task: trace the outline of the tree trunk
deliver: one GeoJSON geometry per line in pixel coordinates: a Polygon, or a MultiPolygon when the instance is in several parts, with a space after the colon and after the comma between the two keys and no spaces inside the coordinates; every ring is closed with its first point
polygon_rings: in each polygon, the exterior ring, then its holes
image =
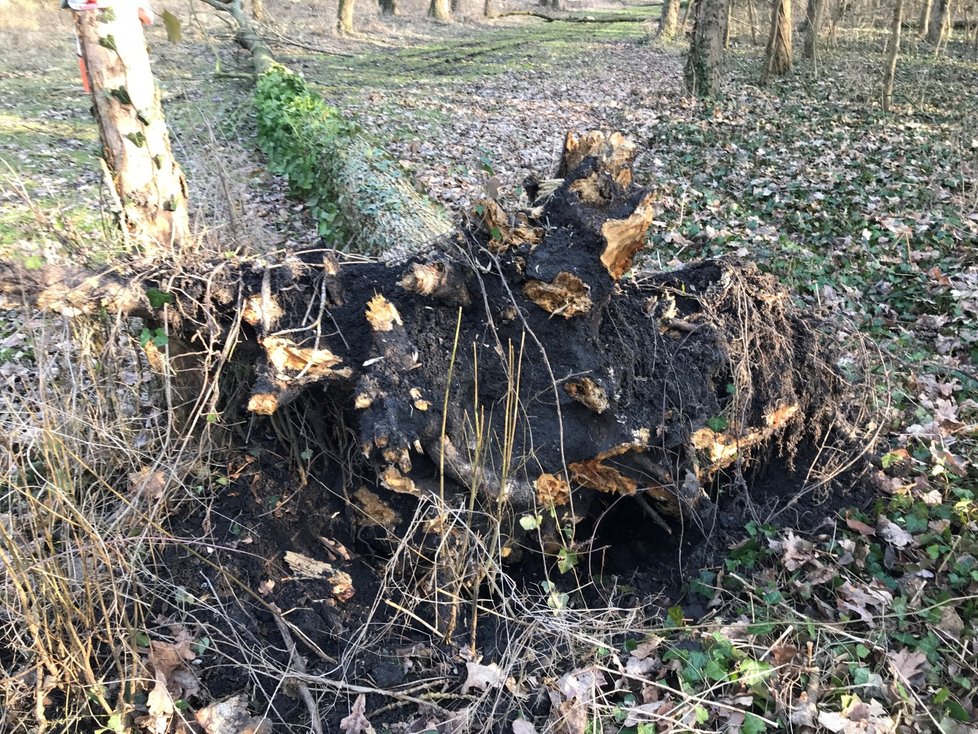
{"type": "Polygon", "coordinates": [[[892,107],[893,90],[902,29],[904,0],[895,0],[895,4],[890,36],[888,41],[887,62],[883,86],[882,107],[885,112],[889,112],[892,107]]]}
{"type": "Polygon", "coordinates": [[[189,232],[186,184],[181,170],[172,154],[167,129],[150,65],[141,23],[134,3],[120,3],[105,9],[75,12],[76,28],[93,98],[95,115],[98,122],[103,153],[121,209],[120,222],[124,235],[136,246],[149,253],[159,253],[185,240],[189,232]]]}
{"type": "Polygon", "coordinates": [[[775,0],[773,5],[771,27],[766,53],[765,71],[762,78],[766,81],[772,76],[783,76],[792,68],[792,39],[791,0],[775,0]]]}
{"type": "Polygon", "coordinates": [[[685,80],[688,91],[697,96],[706,97],[719,95],[724,36],[724,25],[726,0],[696,0],[693,34],[685,66],[685,80]]]}
{"type": "Polygon", "coordinates": [[[921,11],[918,23],[918,35],[922,38],[926,38],[929,36],[930,22],[930,18],[932,11],[934,0],[923,0],[921,11]]]}
{"type": "Polygon", "coordinates": [[[934,44],[939,44],[943,38],[946,30],[945,23],[949,2],[949,0],[932,0],[928,31],[927,36],[927,40],[934,44]]]}
{"type": "Polygon", "coordinates": [[[757,19],[756,10],[754,4],[754,0],[748,0],[748,14],[750,26],[752,45],[756,46],[758,42],[757,35],[757,19]]]}
{"type": "Polygon", "coordinates": [[[680,0],[664,0],[659,23],[658,36],[667,41],[673,41],[677,35],[679,24],[679,20],[680,0]]]}
{"type": "Polygon", "coordinates": [[[352,35],[354,32],[354,18],[355,0],[338,0],[338,11],[337,30],[340,35],[352,35]]]}
{"type": "Polygon", "coordinates": [[[818,40],[821,30],[824,13],[824,0],[808,0],[807,5],[806,21],[804,28],[804,34],[803,57],[808,60],[815,60],[818,48],[818,40]]]}
{"type": "Polygon", "coordinates": [[[836,44],[838,27],[850,9],[850,4],[851,0],[836,0],[831,17],[831,22],[829,32],[829,46],[834,48],[836,44]]]}
{"type": "Polygon", "coordinates": [[[288,175],[292,193],[318,202],[309,208],[320,225],[328,223],[327,231],[320,232],[332,247],[391,260],[422,251],[452,230],[452,221],[445,211],[423,194],[403,174],[400,167],[365,133],[314,93],[300,76],[277,64],[241,7],[241,0],[204,0],[208,5],[231,14],[239,26],[234,40],[251,52],[257,78],[256,101],[260,109],[258,120],[259,142],[273,170],[288,175]],[[296,160],[305,161],[303,170],[294,170],[296,160]]]}
{"type": "Polygon", "coordinates": [[[450,0],[451,12],[455,15],[459,15],[463,13],[463,8],[464,0],[450,0]]]}
{"type": "Polygon", "coordinates": [[[494,0],[484,0],[483,13],[484,17],[489,18],[494,18],[496,15],[496,11],[495,7],[494,0]]]}
{"type": "Polygon", "coordinates": [[[428,16],[440,21],[449,22],[452,20],[451,11],[451,0],[431,0],[428,13],[428,16]]]}
{"type": "Polygon", "coordinates": [[[732,16],[734,0],[727,0],[727,5],[724,20],[724,50],[729,49],[730,45],[732,29],[732,16]]]}
{"type": "Polygon", "coordinates": [[[382,15],[387,16],[397,16],[397,11],[396,0],[379,0],[382,15]]]}
{"type": "Polygon", "coordinates": [[[265,18],[265,13],[264,0],[251,0],[252,16],[255,21],[262,22],[265,18]]]}

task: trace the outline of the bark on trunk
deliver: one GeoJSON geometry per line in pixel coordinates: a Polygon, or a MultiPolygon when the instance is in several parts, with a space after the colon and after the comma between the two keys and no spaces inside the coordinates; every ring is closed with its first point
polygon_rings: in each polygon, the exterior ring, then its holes
{"type": "Polygon", "coordinates": [[[939,44],[943,38],[946,31],[946,19],[948,6],[950,0],[932,0],[931,9],[927,39],[932,43],[939,44]]]}
{"type": "Polygon", "coordinates": [[[889,112],[892,107],[893,90],[902,30],[904,0],[895,0],[894,10],[890,36],[888,41],[887,62],[883,85],[882,107],[885,112],[889,112]]]}
{"type": "Polygon", "coordinates": [[[484,0],[483,11],[484,17],[488,18],[492,18],[496,16],[497,12],[495,8],[494,0],[484,0]]]}
{"type": "Polygon", "coordinates": [[[724,26],[726,0],[696,0],[693,34],[685,66],[685,80],[687,89],[694,95],[702,97],[716,96],[720,90],[721,65],[723,56],[724,26]]]}
{"type": "Polygon", "coordinates": [[[732,24],[733,0],[727,0],[727,5],[724,20],[724,41],[723,46],[725,50],[729,49],[731,40],[732,24]]]}
{"type": "Polygon", "coordinates": [[[930,17],[932,12],[932,8],[934,0],[923,0],[921,11],[918,23],[918,34],[921,38],[925,38],[929,36],[930,22],[930,17]]]}
{"type": "Polygon", "coordinates": [[[757,35],[757,17],[754,4],[754,0],[748,0],[748,12],[751,34],[752,45],[756,46],[758,42],[757,35]]]}
{"type": "Polygon", "coordinates": [[[338,33],[342,35],[352,35],[354,32],[354,18],[355,0],[339,0],[338,4],[337,29],[338,33]]]}
{"type": "Polygon", "coordinates": [[[677,35],[679,28],[679,20],[680,0],[665,0],[661,13],[658,34],[661,38],[667,41],[673,40],[677,35]]]}
{"type": "Polygon", "coordinates": [[[428,12],[428,16],[440,21],[447,22],[452,21],[451,10],[451,0],[431,0],[428,12]]]}
{"type": "Polygon", "coordinates": [[[188,235],[187,191],[183,173],[172,154],[167,129],[150,65],[142,28],[134,3],[120,3],[101,10],[84,10],[75,13],[76,27],[90,85],[106,163],[119,201],[121,229],[133,244],[151,254],[159,254],[182,242],[188,235]]]}
{"type": "Polygon", "coordinates": [[[818,40],[821,30],[824,14],[824,0],[808,0],[807,5],[806,20],[804,28],[804,34],[803,57],[808,60],[815,60],[818,48],[818,40]]]}
{"type": "Polygon", "coordinates": [[[782,76],[789,72],[792,66],[792,39],[791,0],[775,0],[772,11],[772,21],[766,53],[765,71],[762,80],[766,80],[773,76],[782,76]]]}

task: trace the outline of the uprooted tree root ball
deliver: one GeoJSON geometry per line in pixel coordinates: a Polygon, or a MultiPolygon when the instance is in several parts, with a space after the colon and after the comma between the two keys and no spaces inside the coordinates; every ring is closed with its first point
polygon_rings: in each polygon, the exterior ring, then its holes
{"type": "MultiPolygon", "coordinates": [[[[637,266],[655,215],[654,196],[631,182],[632,145],[617,135],[568,136],[559,180],[528,182],[529,207],[513,214],[486,199],[457,232],[410,259],[386,265],[329,251],[288,253],[275,261],[206,263],[129,279],[46,270],[4,275],[5,292],[29,293],[43,309],[74,315],[106,310],[140,316],[167,339],[145,342],[151,358],[169,374],[181,414],[222,416],[235,453],[231,483],[208,518],[185,517],[175,521],[183,537],[207,533],[238,550],[217,552],[213,567],[175,544],[164,563],[191,594],[211,593],[221,614],[240,623],[246,667],[213,678],[213,694],[248,685],[261,638],[300,645],[338,693],[369,693],[417,680],[463,646],[495,647],[501,661],[525,648],[493,642],[504,633],[573,648],[574,620],[588,604],[621,604],[613,577],[646,575],[638,594],[675,594],[683,566],[705,561],[710,538],[730,541],[738,524],[823,500],[839,473],[864,469],[866,400],[842,373],[841,351],[773,279],[748,261],[710,260],[667,273],[644,272],[637,266]],[[222,396],[206,404],[200,398],[199,354],[223,346],[222,396]],[[631,572],[610,560],[624,542],[643,547],[631,572]],[[304,637],[297,642],[273,624],[284,609],[304,637]],[[542,589],[536,603],[515,591],[522,583],[542,589]],[[222,580],[219,568],[231,569],[234,585],[222,580]]],[[[395,703],[430,706],[435,719],[492,710],[502,723],[509,709],[493,679],[468,680],[455,698],[405,693],[395,703]]],[[[601,616],[610,631],[630,615],[655,613],[653,607],[601,616]]],[[[509,668],[535,664],[514,657],[509,668]]]]}

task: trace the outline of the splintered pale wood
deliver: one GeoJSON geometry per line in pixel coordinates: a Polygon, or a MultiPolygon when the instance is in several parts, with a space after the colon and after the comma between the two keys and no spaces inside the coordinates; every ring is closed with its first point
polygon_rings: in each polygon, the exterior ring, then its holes
{"type": "Polygon", "coordinates": [[[569,380],[564,383],[565,392],[578,402],[598,414],[604,413],[610,406],[607,390],[590,377],[586,376],[582,378],[569,380]]]}
{"type": "Polygon", "coordinates": [[[330,564],[292,551],[285,551],[285,561],[293,575],[299,578],[324,580],[329,584],[331,595],[338,601],[345,602],[354,596],[355,590],[352,579],[349,574],[337,569],[330,564]]]}
{"type": "Polygon", "coordinates": [[[607,220],[602,227],[602,233],[606,241],[606,246],[601,255],[601,261],[613,279],[618,280],[626,272],[631,269],[634,256],[645,246],[646,236],[655,214],[651,194],[648,194],[628,218],[619,220],[607,220]]]}
{"type": "Polygon", "coordinates": [[[332,377],[349,378],[352,374],[351,368],[333,369],[343,363],[343,359],[325,348],[300,347],[284,337],[268,336],[261,340],[269,361],[277,370],[295,372],[311,379],[319,379],[332,377]]]}
{"type": "Polygon", "coordinates": [[[538,306],[554,316],[559,315],[567,319],[589,312],[593,305],[590,295],[590,287],[578,277],[569,272],[561,272],[554,277],[551,283],[535,280],[528,280],[524,287],[524,295],[538,306]]]}
{"type": "Polygon", "coordinates": [[[566,177],[583,162],[585,158],[594,157],[600,161],[601,165],[621,187],[626,188],[632,183],[632,172],[631,165],[637,152],[637,145],[619,132],[607,133],[600,131],[590,131],[581,135],[569,132],[565,138],[563,158],[558,174],[561,177],[566,177]]]}

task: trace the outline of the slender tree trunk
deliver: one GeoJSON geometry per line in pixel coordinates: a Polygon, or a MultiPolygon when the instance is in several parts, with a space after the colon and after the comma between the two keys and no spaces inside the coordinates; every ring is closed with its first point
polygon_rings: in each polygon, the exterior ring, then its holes
{"type": "Polygon", "coordinates": [[[716,96],[720,90],[720,81],[724,36],[725,0],[696,0],[693,34],[685,66],[685,80],[687,88],[691,93],[701,97],[716,96]]]}
{"type": "Polygon", "coordinates": [[[483,13],[485,18],[491,18],[495,17],[496,13],[495,5],[494,4],[494,0],[484,0],[483,13]]]}
{"type": "Polygon", "coordinates": [[[732,13],[734,0],[727,0],[727,5],[724,20],[724,50],[729,49],[731,37],[732,13]]]}
{"type": "Polygon", "coordinates": [[[808,60],[815,60],[818,48],[818,39],[820,34],[824,13],[824,0],[808,0],[803,50],[803,57],[808,60]]]}
{"type": "Polygon", "coordinates": [[[451,11],[451,0],[431,0],[428,13],[428,16],[440,21],[448,22],[452,20],[451,11]]]}
{"type": "Polygon", "coordinates": [[[932,11],[934,0],[923,0],[920,16],[918,23],[918,33],[920,37],[925,38],[929,36],[930,24],[930,18],[932,11]]]}
{"type": "Polygon", "coordinates": [[[763,77],[765,81],[772,76],[784,76],[792,67],[792,37],[791,0],[775,0],[772,11],[772,20],[766,55],[766,63],[763,77]]]}
{"type": "Polygon", "coordinates": [[[829,33],[829,46],[834,48],[836,44],[838,27],[844,18],[850,7],[850,0],[836,0],[835,6],[831,15],[831,23],[829,33]]]}
{"type": "Polygon", "coordinates": [[[756,46],[758,42],[757,35],[757,19],[756,10],[754,4],[754,0],[748,0],[748,14],[750,25],[752,44],[756,46]]]}
{"type": "Polygon", "coordinates": [[[972,54],[975,59],[978,59],[978,23],[976,23],[973,44],[972,54]]]}
{"type": "Polygon", "coordinates": [[[457,14],[461,14],[463,10],[463,0],[451,0],[450,5],[452,13],[457,14]]]}
{"type": "Polygon", "coordinates": [[[890,36],[888,45],[887,64],[884,79],[882,105],[884,112],[891,111],[894,83],[902,29],[904,0],[895,0],[895,4],[890,36]]]}
{"type": "Polygon", "coordinates": [[[679,30],[680,33],[684,33],[687,26],[688,19],[691,11],[697,3],[697,0],[687,0],[680,23],[679,30]]]}
{"type": "Polygon", "coordinates": [[[88,10],[75,12],[76,28],[89,79],[105,159],[121,208],[120,215],[123,231],[133,244],[149,251],[168,247],[185,239],[189,231],[186,185],[183,174],[172,153],[167,129],[151,69],[144,36],[135,3],[125,2],[100,10],[88,10]]]}
{"type": "Polygon", "coordinates": [[[382,15],[387,16],[393,16],[397,15],[397,11],[396,0],[379,0],[382,15]]]}
{"type": "Polygon", "coordinates": [[[931,43],[938,44],[942,40],[945,30],[945,21],[949,4],[949,0],[932,0],[930,17],[927,38],[931,43]]]}
{"type": "Polygon", "coordinates": [[[264,0],[252,0],[251,6],[253,19],[259,22],[263,21],[265,17],[265,13],[264,0]]]}
{"type": "Polygon", "coordinates": [[[352,35],[354,32],[354,18],[355,0],[339,0],[338,5],[338,10],[337,31],[342,35],[352,35]]]}
{"type": "Polygon", "coordinates": [[[674,39],[678,32],[679,20],[680,0],[665,0],[661,13],[658,34],[663,39],[669,41],[674,39]]]}

